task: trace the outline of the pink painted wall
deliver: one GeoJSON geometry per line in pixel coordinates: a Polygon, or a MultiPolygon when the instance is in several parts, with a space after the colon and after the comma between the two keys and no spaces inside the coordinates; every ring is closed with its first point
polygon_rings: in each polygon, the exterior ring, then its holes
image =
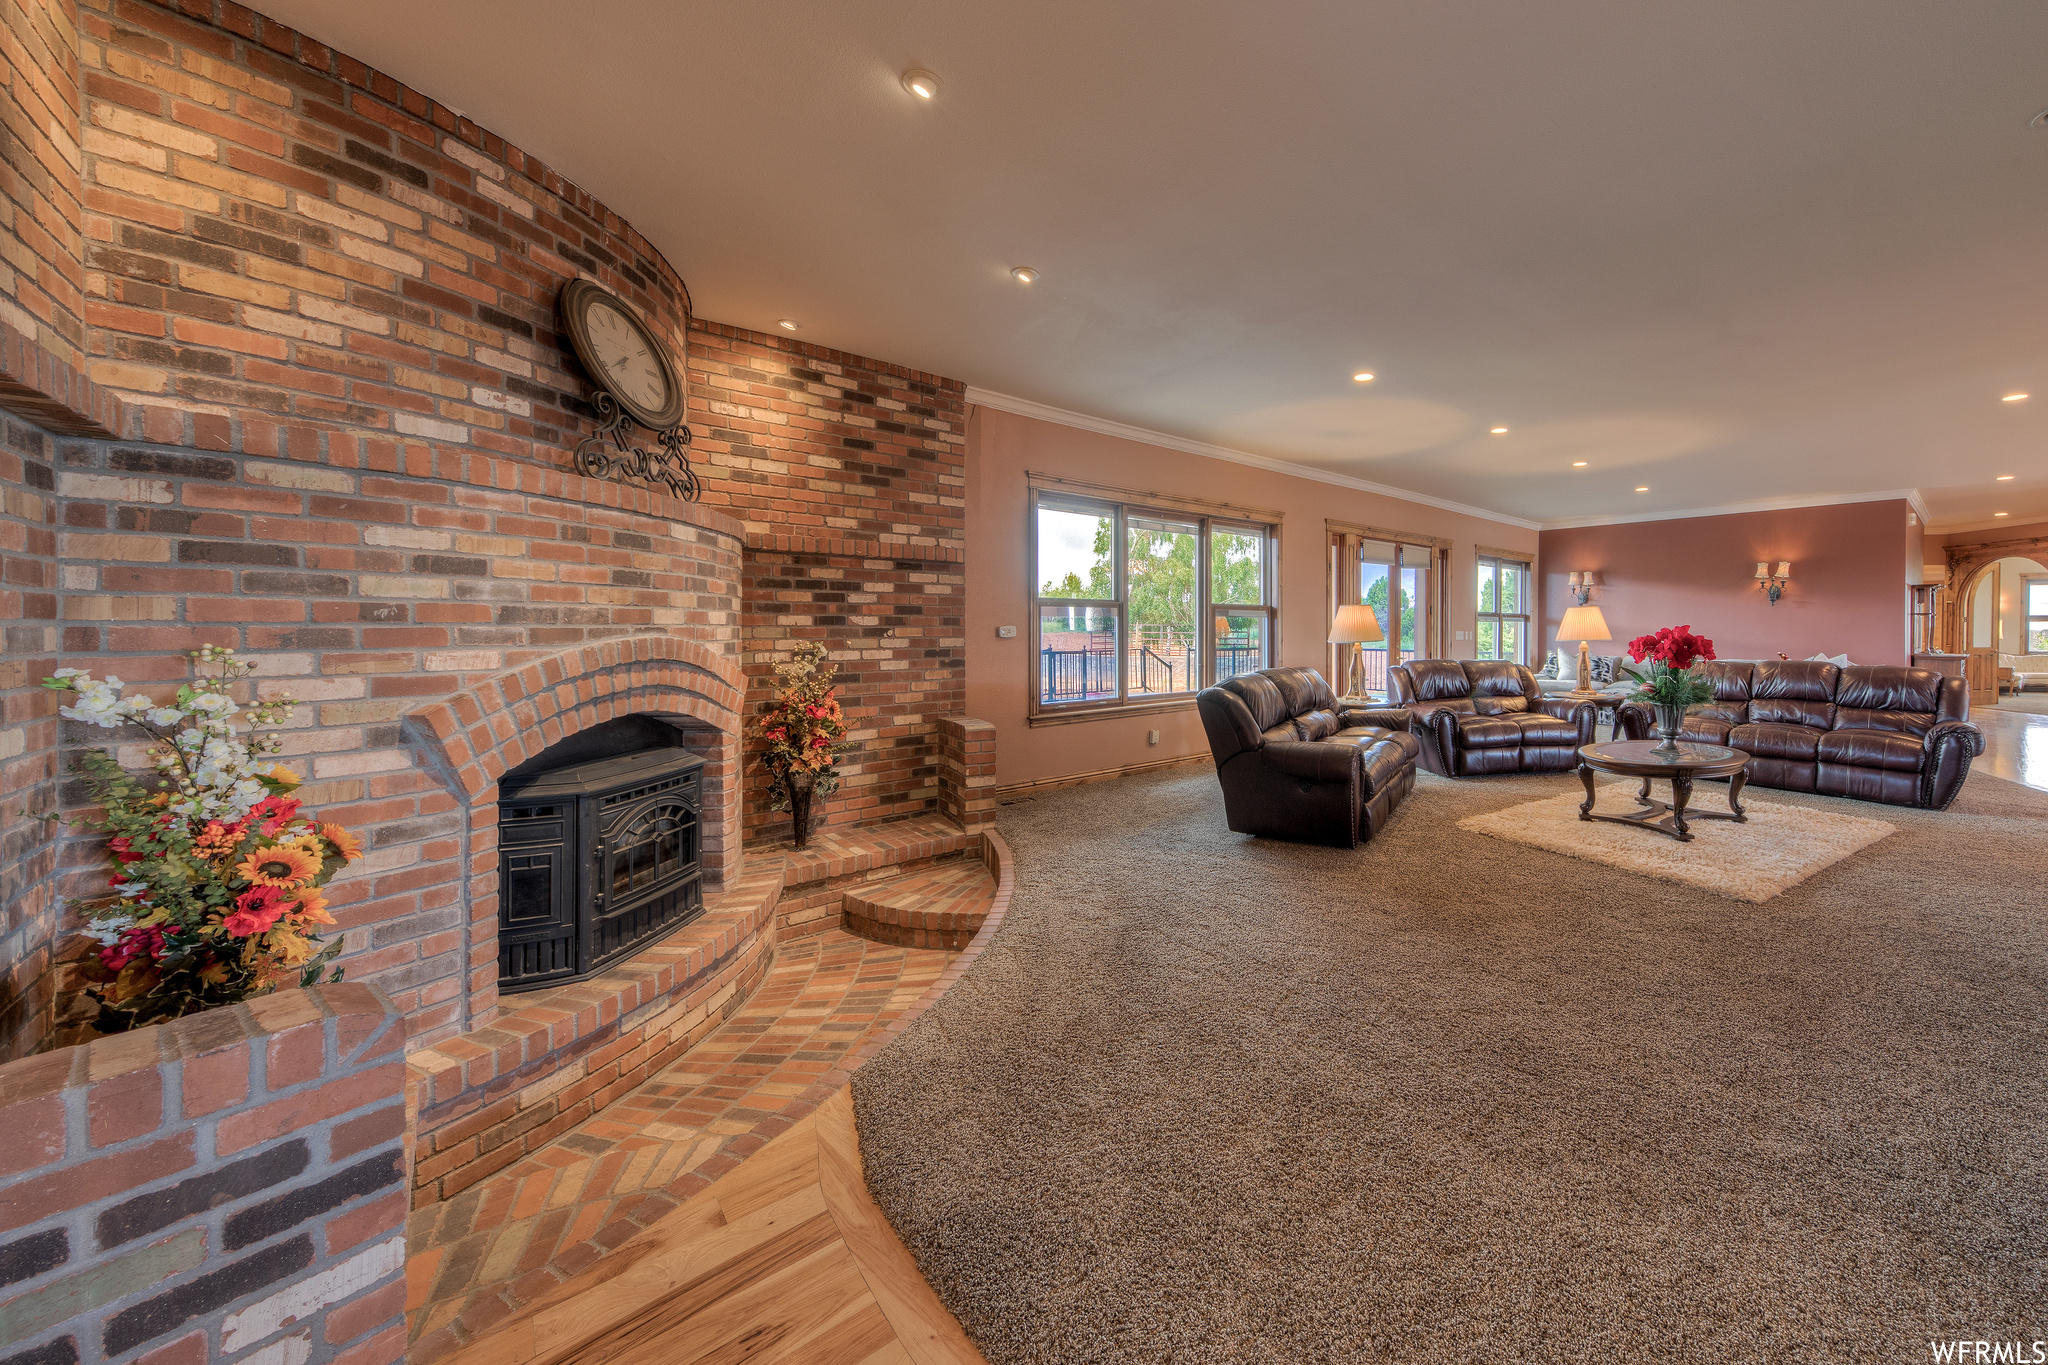
{"type": "MultiPolygon", "coordinates": [[[[1898,500],[1543,531],[1539,539],[1543,646],[1554,647],[1558,622],[1570,600],[1564,579],[1570,570],[1598,570],[1602,579],[1593,596],[1616,639],[1594,653],[1622,653],[1626,640],[1668,625],[1684,624],[1715,642],[1717,655],[1729,658],[1806,658],[1816,653],[1847,654],[1855,663],[1896,664],[1906,662],[1909,555],[1918,537],[1906,535],[1910,504],[1898,500]],[[1774,606],[1754,584],[1754,565],[1759,560],[1792,562],[1792,581],[1774,606]]],[[[1910,572],[1918,578],[1916,554],[1910,572]]]]}
{"type": "Polygon", "coordinates": [[[977,406],[969,418],[967,466],[967,713],[998,728],[996,782],[1006,786],[1209,752],[1192,700],[1184,709],[1034,728],[1028,725],[1032,597],[1027,575],[1027,470],[1098,484],[1281,511],[1276,663],[1323,668],[1327,648],[1325,518],[1451,539],[1448,639],[1467,634],[1452,650],[1471,651],[1476,546],[1535,552],[1537,532],[1520,526],[1073,428],[977,406]],[[998,639],[996,629],[1017,626],[1016,639],[998,639]],[[1160,745],[1146,745],[1148,729],[1161,730],[1160,745]]]}

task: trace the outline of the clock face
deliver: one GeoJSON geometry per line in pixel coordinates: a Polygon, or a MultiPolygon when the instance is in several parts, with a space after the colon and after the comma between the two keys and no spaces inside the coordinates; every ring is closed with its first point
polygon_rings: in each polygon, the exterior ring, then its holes
{"type": "Polygon", "coordinates": [[[604,370],[603,377],[613,391],[649,411],[658,411],[667,405],[667,375],[639,331],[616,306],[600,297],[592,300],[586,307],[585,321],[594,355],[604,370]]]}
{"type": "Polygon", "coordinates": [[[563,307],[577,351],[594,378],[621,402],[632,416],[650,429],[661,430],[679,423],[684,409],[673,363],[660,343],[613,295],[588,280],[575,280],[564,287],[563,307]]]}

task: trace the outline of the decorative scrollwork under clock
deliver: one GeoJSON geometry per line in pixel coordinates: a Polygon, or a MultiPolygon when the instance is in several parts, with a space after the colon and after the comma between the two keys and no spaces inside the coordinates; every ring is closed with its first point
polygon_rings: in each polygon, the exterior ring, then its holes
{"type": "Polygon", "coordinates": [[[574,464],[580,475],[601,479],[634,479],[666,487],[675,497],[695,501],[702,491],[686,451],[691,438],[685,418],[684,374],[662,340],[623,299],[592,280],[579,278],[564,285],[559,304],[573,348],[594,382],[598,428],[574,448],[574,464]],[[657,450],[633,444],[630,432],[635,425],[653,433],[657,450]]]}
{"type": "Polygon", "coordinates": [[[574,462],[578,473],[590,478],[636,479],[647,483],[665,485],[674,496],[691,502],[698,499],[702,489],[686,452],[692,436],[687,425],[682,424],[654,433],[661,450],[656,451],[630,445],[627,432],[637,423],[607,390],[597,389],[593,401],[600,421],[597,430],[575,447],[574,462]]]}

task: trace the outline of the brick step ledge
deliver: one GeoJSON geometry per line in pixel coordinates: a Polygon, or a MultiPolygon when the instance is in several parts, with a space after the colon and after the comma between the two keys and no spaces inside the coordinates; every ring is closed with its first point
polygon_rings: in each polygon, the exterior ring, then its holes
{"type": "MultiPolygon", "coordinates": [[[[699,918],[588,981],[506,997],[492,1024],[412,1052],[408,1061],[408,1098],[416,1117],[412,1204],[416,1208],[449,1198],[547,1144],[677,1060],[690,1046],[741,1007],[773,961],[775,944],[841,924],[843,892],[869,882],[973,861],[993,867],[989,841],[943,817],[923,817],[884,825],[820,831],[805,850],[750,844],[744,873],[711,898],[699,918]]],[[[971,930],[942,946],[963,949],[974,934],[971,930]]]]}
{"type": "Polygon", "coordinates": [[[841,893],[844,926],[850,932],[889,945],[957,951],[965,948],[985,921],[997,889],[997,882],[980,860],[963,859],[841,893]]]}
{"type": "Polygon", "coordinates": [[[408,1057],[408,1101],[417,1116],[411,1205],[416,1208],[446,1199],[547,1144],[668,1066],[743,1004],[773,961],[775,909],[783,884],[780,864],[769,858],[708,899],[704,913],[669,936],[587,981],[507,997],[492,1025],[413,1051],[408,1057]]]}
{"type": "Polygon", "coordinates": [[[818,933],[843,923],[843,893],[878,881],[982,856],[983,839],[979,830],[969,831],[945,817],[921,817],[882,825],[819,830],[802,851],[786,845],[749,845],[749,867],[764,866],[769,858],[779,858],[784,888],[775,912],[780,940],[818,933]]]}

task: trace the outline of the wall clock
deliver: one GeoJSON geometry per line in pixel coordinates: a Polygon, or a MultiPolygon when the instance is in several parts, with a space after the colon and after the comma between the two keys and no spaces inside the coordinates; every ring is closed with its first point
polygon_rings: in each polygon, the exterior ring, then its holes
{"type": "Polygon", "coordinates": [[[575,353],[599,387],[592,401],[600,421],[597,431],[578,445],[574,455],[577,470],[589,477],[629,477],[665,484],[679,497],[696,499],[699,485],[683,448],[689,443],[682,372],[666,346],[626,303],[592,280],[575,279],[561,290],[560,307],[575,353]],[[630,421],[654,431],[660,452],[633,447],[625,434],[630,421]]]}
{"type": "Polygon", "coordinates": [[[577,278],[563,287],[560,305],[576,352],[586,369],[642,425],[658,432],[681,422],[684,409],[683,385],[668,349],[626,304],[594,281],[577,278]]]}

